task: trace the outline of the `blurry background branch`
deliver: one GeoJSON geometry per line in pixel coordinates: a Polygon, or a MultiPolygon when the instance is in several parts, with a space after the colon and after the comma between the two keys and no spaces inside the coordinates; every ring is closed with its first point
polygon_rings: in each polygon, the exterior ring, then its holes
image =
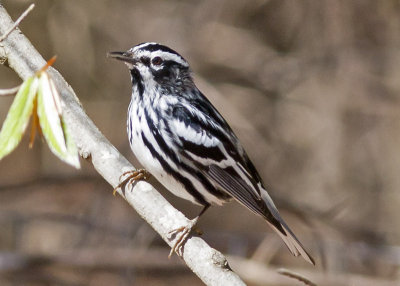
{"type": "MultiPolygon", "coordinates": [[[[329,274],[321,273],[311,270],[297,269],[289,271],[281,269],[272,269],[258,262],[238,257],[228,256],[231,263],[237,270],[238,274],[246,280],[256,285],[279,285],[283,286],[296,285],[306,285],[303,283],[298,281],[294,278],[283,277],[281,273],[288,273],[299,272],[303,276],[312,281],[315,285],[334,286],[362,285],[365,286],[394,286],[398,285],[398,282],[364,276],[355,274],[333,273],[329,274]]],[[[313,284],[305,284],[307,285],[313,285],[313,284]]]]}
{"type": "MultiPolygon", "coordinates": [[[[51,69],[49,72],[55,82],[63,101],[63,112],[79,150],[81,156],[86,159],[90,159],[94,167],[99,173],[106,180],[114,187],[118,184],[118,179],[122,172],[133,169],[133,167],[100,132],[94,124],[85,113],[72,89],[55,69],[51,69]]],[[[136,209],[139,214],[156,230],[170,246],[175,242],[169,240],[168,233],[172,230],[189,223],[188,219],[180,212],[175,209],[149,184],[145,182],[140,182],[129,188],[118,191],[123,198],[136,209]]],[[[224,256],[219,252],[211,248],[199,237],[190,237],[184,247],[183,258],[189,267],[208,285],[245,285],[240,279],[230,268],[224,256]]],[[[6,35],[2,42],[3,49],[0,50],[0,58],[6,58],[9,66],[23,79],[31,75],[45,64],[44,60],[31,44],[19,30],[12,32],[8,35],[9,31],[15,29],[15,25],[2,5],[0,3],[0,34],[6,35]]]]}
{"type": "Polygon", "coordinates": [[[16,87],[7,89],[0,89],[0,96],[6,96],[15,94],[19,89],[21,87],[19,86],[16,87]]]}
{"type": "MultiPolygon", "coordinates": [[[[28,267],[54,268],[61,266],[71,269],[89,270],[104,269],[114,270],[123,269],[134,269],[142,271],[157,271],[161,272],[176,271],[183,271],[186,267],[178,260],[161,260],[159,258],[169,254],[167,248],[155,247],[145,250],[141,248],[131,247],[120,247],[116,246],[111,248],[91,248],[80,249],[79,251],[61,250],[51,253],[14,253],[0,252],[0,271],[5,272],[9,275],[23,271],[28,267]]],[[[308,284],[297,281],[281,275],[284,273],[294,273],[285,269],[278,269],[274,267],[266,267],[264,263],[251,260],[236,256],[229,256],[228,258],[232,265],[242,277],[252,285],[278,285],[282,286],[299,285],[306,285],[343,286],[352,285],[375,286],[397,286],[398,282],[354,274],[334,273],[328,275],[312,270],[296,269],[301,273],[315,284],[310,283],[308,284]]]]}

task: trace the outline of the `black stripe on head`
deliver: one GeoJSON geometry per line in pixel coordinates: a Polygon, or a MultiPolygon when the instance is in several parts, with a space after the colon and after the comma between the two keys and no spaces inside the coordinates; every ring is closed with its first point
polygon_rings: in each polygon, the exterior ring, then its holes
{"type": "MultiPolygon", "coordinates": [[[[157,51],[170,52],[168,53],[174,54],[178,56],[184,60],[185,61],[186,61],[180,54],[168,47],[160,44],[155,43],[151,43],[153,44],[150,44],[139,49],[152,52],[157,51]]],[[[139,44],[138,46],[140,46],[139,44]]]]}

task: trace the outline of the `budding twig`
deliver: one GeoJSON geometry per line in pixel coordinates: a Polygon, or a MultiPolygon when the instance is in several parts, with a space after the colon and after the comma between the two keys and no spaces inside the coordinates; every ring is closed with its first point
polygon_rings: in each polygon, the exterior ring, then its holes
{"type": "Polygon", "coordinates": [[[0,89],[0,96],[9,96],[14,94],[19,91],[20,86],[21,85],[14,87],[13,88],[5,89],[0,89]]]}
{"type": "Polygon", "coordinates": [[[36,5],[32,3],[21,15],[15,22],[13,26],[6,32],[1,36],[0,37],[0,42],[7,38],[10,33],[18,27],[18,26],[21,22],[31,11],[35,6],[36,5]]]}
{"type": "Polygon", "coordinates": [[[40,74],[42,72],[46,71],[49,67],[53,65],[56,60],[57,56],[56,55],[54,56],[46,62],[46,63],[41,69],[36,72],[36,75],[40,74]]]}

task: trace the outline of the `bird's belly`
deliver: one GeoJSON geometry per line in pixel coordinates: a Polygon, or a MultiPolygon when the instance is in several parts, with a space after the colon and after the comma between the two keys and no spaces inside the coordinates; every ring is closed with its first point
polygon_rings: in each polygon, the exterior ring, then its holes
{"type": "Polygon", "coordinates": [[[161,164],[152,154],[149,149],[145,145],[141,137],[142,135],[134,130],[132,130],[132,134],[130,134],[130,146],[135,156],[145,169],[153,176],[169,191],[175,195],[179,197],[190,201],[194,203],[198,204],[193,196],[188,193],[181,182],[177,181],[173,176],[168,174],[164,169],[161,164]]]}

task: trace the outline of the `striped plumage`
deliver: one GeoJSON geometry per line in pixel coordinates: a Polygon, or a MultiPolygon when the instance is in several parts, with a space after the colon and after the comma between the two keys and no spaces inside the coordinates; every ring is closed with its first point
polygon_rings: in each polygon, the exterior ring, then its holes
{"type": "Polygon", "coordinates": [[[114,52],[109,55],[125,62],[129,68],[133,85],[132,96],[128,111],[127,129],[131,148],[140,163],[161,183],[170,191],[180,197],[204,206],[204,210],[211,205],[221,205],[233,198],[256,214],[262,216],[281,237],[295,256],[302,255],[309,263],[315,263],[283,220],[263,185],[261,178],[232,130],[220,114],[195,85],[191,76],[189,65],[183,57],[168,47],[155,43],[142,43],[125,52],[114,52]]]}

